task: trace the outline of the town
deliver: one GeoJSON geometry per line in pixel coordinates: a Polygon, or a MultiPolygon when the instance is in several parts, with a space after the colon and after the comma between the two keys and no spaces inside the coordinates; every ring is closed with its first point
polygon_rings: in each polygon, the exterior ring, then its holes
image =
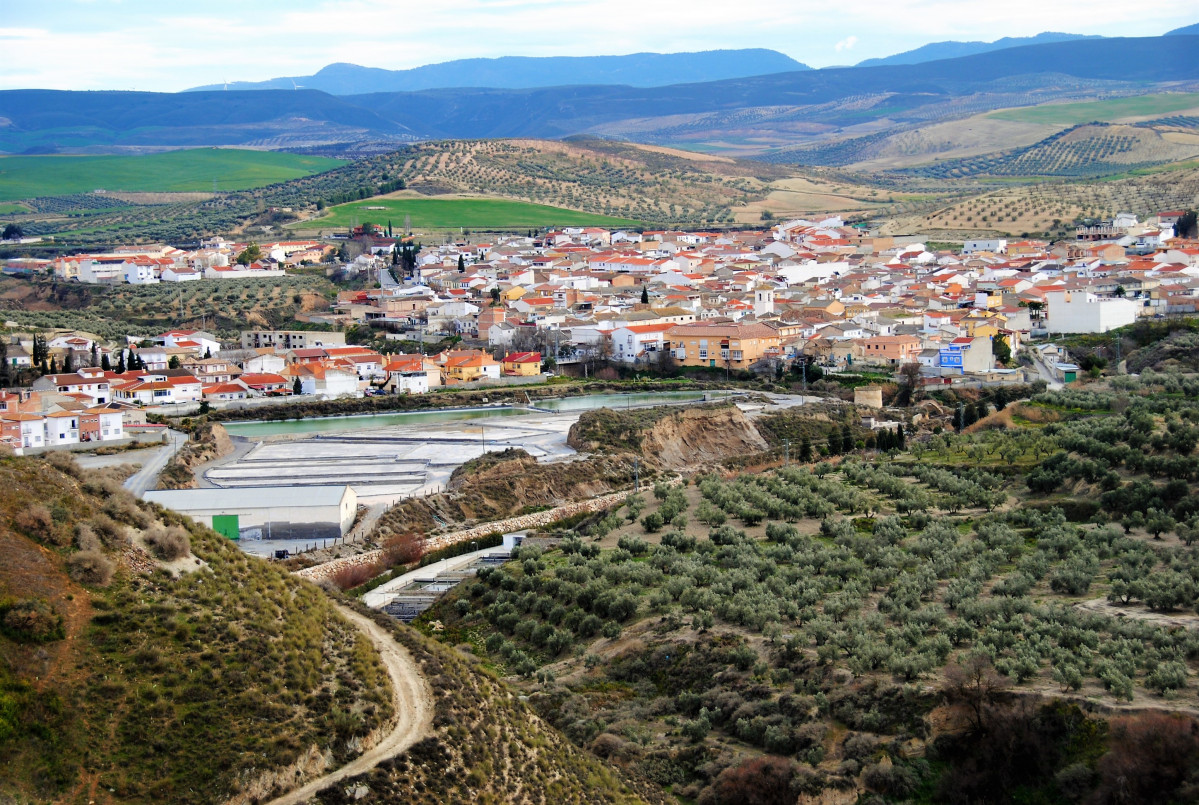
{"type": "MultiPolygon", "coordinates": [[[[416,250],[410,239],[387,237],[384,227],[365,224],[350,234],[360,252],[340,270],[370,280],[363,289],[341,291],[329,311],[296,315],[302,330],[243,330],[237,344],[191,329],[128,334],[124,343],[102,343],[96,335],[70,331],[16,335],[5,346],[5,364],[32,379],[27,389],[4,393],[3,442],[26,449],[122,438],[124,427],[144,425],[146,410],[195,411],[260,399],[358,397],[377,394],[423,394],[440,387],[539,382],[556,371],[579,375],[614,366],[650,374],[670,368],[705,368],[726,379],[737,373],[820,375],[827,370],[899,371],[916,366],[925,384],[1028,380],[1072,381],[1082,370],[1051,344],[1035,344],[1023,375],[1014,357],[1049,334],[1103,333],[1142,318],[1194,313],[1199,302],[1199,243],[1172,236],[1182,212],[1162,212],[1147,223],[1125,214],[1099,227],[1080,227],[1076,242],[973,240],[958,250],[939,249],[916,238],[872,237],[834,217],[819,221],[791,220],[759,232],[613,231],[590,227],[449,243],[416,250]],[[406,354],[347,343],[346,330],[358,324],[413,343],[456,337],[469,347],[406,354]],[[398,259],[405,248],[414,254],[409,269],[398,259]]],[[[66,256],[8,270],[85,283],[235,282],[242,278],[285,276],[289,268],[334,260],[335,245],[309,241],[251,244],[212,239],[196,250],[125,247],[108,254],[66,256]]]]}

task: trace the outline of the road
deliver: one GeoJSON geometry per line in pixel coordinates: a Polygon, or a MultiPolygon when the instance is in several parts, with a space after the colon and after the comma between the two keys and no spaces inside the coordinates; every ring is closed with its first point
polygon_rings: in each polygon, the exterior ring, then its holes
{"type": "Polygon", "coordinates": [[[316,793],[343,779],[367,772],[381,762],[402,753],[428,734],[432,726],[434,708],[432,691],[407,650],[399,644],[388,630],[361,614],[343,606],[338,606],[339,612],[367,636],[376,647],[392,681],[393,691],[393,704],[396,714],[396,725],[377,745],[349,763],[282,796],[270,801],[267,805],[297,805],[306,801],[316,793]]]}
{"type": "Polygon", "coordinates": [[[138,497],[142,497],[146,491],[153,488],[156,484],[158,476],[176,450],[183,446],[187,441],[187,435],[171,430],[167,430],[170,441],[153,454],[138,471],[124,482],[123,487],[138,497]]]}
{"type": "Polygon", "coordinates": [[[1055,377],[1048,367],[1040,360],[1039,356],[1034,354],[1032,357],[1032,363],[1041,377],[1047,382],[1049,389],[1055,390],[1063,388],[1064,384],[1055,378],[1055,377]]]}

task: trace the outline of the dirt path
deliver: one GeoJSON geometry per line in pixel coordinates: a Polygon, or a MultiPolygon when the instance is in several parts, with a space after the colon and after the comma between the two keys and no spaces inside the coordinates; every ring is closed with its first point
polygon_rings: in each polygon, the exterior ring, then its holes
{"type": "Polygon", "coordinates": [[[426,680],[421,676],[408,651],[400,645],[388,631],[368,618],[348,608],[339,606],[339,611],[374,643],[389,674],[393,687],[393,702],[397,715],[396,725],[376,746],[344,766],[280,797],[270,801],[267,805],[296,805],[306,801],[317,792],[343,779],[368,771],[381,762],[402,753],[430,732],[433,716],[433,696],[426,680]]]}

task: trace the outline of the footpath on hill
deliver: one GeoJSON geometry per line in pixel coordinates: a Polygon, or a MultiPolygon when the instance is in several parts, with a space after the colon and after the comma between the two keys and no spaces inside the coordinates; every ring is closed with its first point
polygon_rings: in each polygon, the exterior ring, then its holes
{"type": "Polygon", "coordinates": [[[308,800],[316,793],[343,779],[367,772],[383,761],[402,753],[431,732],[434,708],[432,691],[407,650],[398,643],[388,631],[368,618],[347,607],[338,605],[339,612],[368,637],[376,647],[391,679],[396,722],[393,729],[372,748],[347,764],[282,796],[270,801],[267,805],[298,805],[308,800]]]}

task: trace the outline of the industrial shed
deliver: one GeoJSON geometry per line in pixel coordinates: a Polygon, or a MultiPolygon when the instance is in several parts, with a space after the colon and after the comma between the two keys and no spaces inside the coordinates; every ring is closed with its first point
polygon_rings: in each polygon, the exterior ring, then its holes
{"type": "Polygon", "coordinates": [[[148,491],[144,496],[146,500],[187,515],[231,539],[330,539],[344,536],[353,524],[357,509],[357,495],[351,486],[333,486],[216,488],[148,491]]]}

